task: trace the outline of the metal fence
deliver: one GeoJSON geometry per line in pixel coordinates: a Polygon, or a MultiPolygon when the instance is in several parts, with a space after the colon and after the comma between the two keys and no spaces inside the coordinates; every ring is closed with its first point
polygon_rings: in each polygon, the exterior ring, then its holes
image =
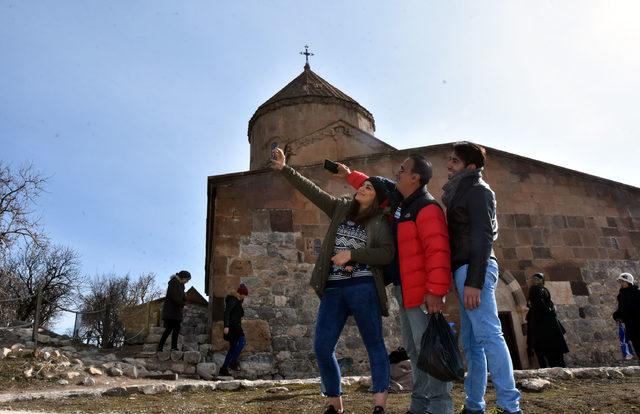
{"type": "MultiPolygon", "coordinates": [[[[4,326],[0,326],[0,330],[10,330],[28,328],[32,328],[32,340],[34,347],[38,348],[38,332],[40,327],[42,304],[47,301],[43,297],[42,287],[39,287],[35,295],[5,299],[0,299],[0,304],[23,301],[30,299],[36,298],[36,307],[34,321],[22,325],[4,326]]],[[[81,339],[79,335],[80,318],[83,315],[95,314],[105,312],[109,310],[109,303],[103,309],[89,310],[80,310],[67,308],[56,304],[55,307],[63,312],[75,313],[75,319],[73,333],[73,337],[76,341],[81,339]]],[[[123,339],[123,345],[145,333],[148,329],[143,328],[134,335],[123,339]]]]}

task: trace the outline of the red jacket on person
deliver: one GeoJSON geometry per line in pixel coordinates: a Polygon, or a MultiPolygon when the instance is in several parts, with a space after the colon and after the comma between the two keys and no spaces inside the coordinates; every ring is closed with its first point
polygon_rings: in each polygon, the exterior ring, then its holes
{"type": "MultiPolygon", "coordinates": [[[[424,302],[424,295],[429,294],[437,296],[446,296],[452,281],[449,237],[444,211],[424,186],[401,202],[391,220],[392,231],[397,242],[397,251],[404,307],[409,308],[421,306],[424,302]]],[[[358,188],[368,179],[367,175],[354,170],[346,179],[353,187],[358,188]]],[[[381,204],[386,205],[388,200],[381,204]]]]}

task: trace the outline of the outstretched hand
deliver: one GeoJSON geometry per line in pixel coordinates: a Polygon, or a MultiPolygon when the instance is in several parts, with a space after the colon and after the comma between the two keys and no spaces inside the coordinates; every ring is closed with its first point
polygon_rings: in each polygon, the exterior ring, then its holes
{"type": "Polygon", "coordinates": [[[272,169],[277,170],[279,171],[283,169],[286,164],[286,158],[284,152],[279,148],[275,148],[272,152],[271,167],[272,169]]]}
{"type": "Polygon", "coordinates": [[[336,175],[342,178],[346,178],[351,172],[351,170],[344,164],[340,163],[336,163],[338,167],[338,172],[334,175],[336,175]]]}

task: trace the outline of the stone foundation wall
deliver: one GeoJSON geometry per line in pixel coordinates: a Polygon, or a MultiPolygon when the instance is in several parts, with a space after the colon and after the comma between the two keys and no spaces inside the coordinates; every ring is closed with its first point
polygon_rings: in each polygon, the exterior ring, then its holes
{"type": "MultiPolygon", "coordinates": [[[[180,334],[178,338],[178,350],[185,352],[193,351],[202,353],[202,360],[206,360],[210,359],[211,346],[209,340],[210,338],[208,307],[187,302],[184,308],[182,325],[180,334]]],[[[164,331],[164,327],[160,326],[152,326],[149,333],[144,340],[144,351],[151,352],[155,351],[164,331]]],[[[170,348],[170,344],[171,338],[169,337],[165,346],[166,351],[170,348]]]]}

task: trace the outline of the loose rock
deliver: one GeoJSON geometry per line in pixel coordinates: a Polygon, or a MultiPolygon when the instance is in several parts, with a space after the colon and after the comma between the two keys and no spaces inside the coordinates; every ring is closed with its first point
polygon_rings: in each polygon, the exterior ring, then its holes
{"type": "Polygon", "coordinates": [[[216,364],[212,362],[204,362],[197,365],[196,371],[198,375],[202,378],[206,380],[211,380],[215,378],[217,370],[216,364]]]}
{"type": "Polygon", "coordinates": [[[87,386],[94,386],[96,383],[96,381],[92,378],[88,376],[86,376],[82,382],[82,385],[87,386]]]}
{"type": "Polygon", "coordinates": [[[67,371],[69,372],[64,372],[60,375],[61,379],[69,381],[80,376],[80,373],[75,371],[67,371]]]}
{"type": "Polygon", "coordinates": [[[520,387],[525,390],[537,392],[540,392],[547,388],[551,385],[551,382],[547,380],[539,378],[535,378],[531,379],[525,379],[520,383],[520,387]]]}

